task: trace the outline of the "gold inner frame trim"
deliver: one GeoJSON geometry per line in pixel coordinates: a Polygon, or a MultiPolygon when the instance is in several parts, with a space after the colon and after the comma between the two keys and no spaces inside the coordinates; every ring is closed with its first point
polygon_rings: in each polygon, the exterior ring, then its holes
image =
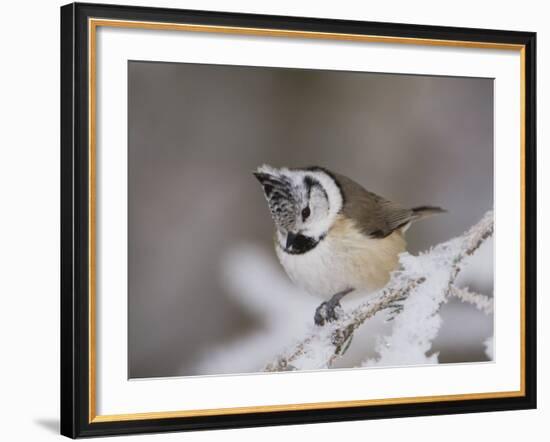
{"type": "Polygon", "coordinates": [[[88,23],[89,49],[88,53],[89,129],[89,199],[88,203],[89,213],[89,346],[89,423],[206,416],[305,410],[316,410],[334,408],[359,407],[381,405],[506,398],[525,396],[525,193],[525,108],[526,104],[525,77],[525,46],[520,44],[508,44],[500,43],[367,35],[239,27],[102,19],[89,18],[88,23]],[[231,34],[246,36],[284,37],[396,44],[404,44],[518,51],[520,55],[520,119],[520,166],[521,170],[520,197],[521,216],[520,263],[520,391],[511,391],[377,399],[255,406],[209,409],[199,409],[122,414],[96,415],[96,54],[96,42],[97,30],[99,26],[107,27],[231,34]]]}

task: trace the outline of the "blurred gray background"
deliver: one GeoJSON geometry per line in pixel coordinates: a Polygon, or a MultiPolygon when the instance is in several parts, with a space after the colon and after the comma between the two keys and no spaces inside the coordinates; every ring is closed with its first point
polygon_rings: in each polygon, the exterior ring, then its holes
{"type": "MultiPolygon", "coordinates": [[[[493,80],[483,79],[165,63],[130,61],[128,66],[129,168],[128,228],[129,372],[130,378],[204,374],[196,362],[207,351],[261,331],[263,322],[230,295],[220,274],[221,256],[240,243],[256,243],[276,263],[272,245],[273,225],[260,187],[252,175],[254,169],[265,162],[275,166],[321,165],[353,178],[368,189],[404,205],[440,205],[450,212],[414,225],[408,232],[409,250],[414,253],[461,233],[493,207],[493,80]]],[[[444,324],[434,345],[442,363],[487,360],[480,340],[492,334],[492,323],[463,303],[453,301],[443,307],[444,324]]],[[[464,282],[485,294],[492,294],[492,274],[490,266],[484,278],[464,282]]],[[[240,371],[220,365],[212,373],[240,371]]]]}

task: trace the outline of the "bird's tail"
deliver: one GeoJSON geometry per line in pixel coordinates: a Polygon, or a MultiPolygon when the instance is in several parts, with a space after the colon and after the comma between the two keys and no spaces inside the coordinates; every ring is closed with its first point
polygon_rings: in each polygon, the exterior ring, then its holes
{"type": "Polygon", "coordinates": [[[447,210],[434,206],[421,206],[412,208],[413,214],[411,218],[414,221],[420,220],[434,215],[447,212],[447,210]]]}

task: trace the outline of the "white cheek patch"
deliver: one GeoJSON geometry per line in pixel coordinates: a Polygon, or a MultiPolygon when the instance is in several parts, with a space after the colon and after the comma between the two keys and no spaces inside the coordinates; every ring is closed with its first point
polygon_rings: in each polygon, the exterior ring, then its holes
{"type": "Polygon", "coordinates": [[[327,195],[329,204],[329,215],[334,219],[341,210],[343,205],[343,199],[342,194],[340,188],[331,176],[329,176],[326,172],[320,171],[316,171],[308,173],[319,182],[325,191],[327,195]]]}
{"type": "Polygon", "coordinates": [[[309,202],[308,202],[311,214],[302,224],[302,231],[308,236],[314,236],[316,237],[326,231],[325,226],[329,213],[330,206],[326,192],[318,185],[315,185],[310,192],[309,202]]]}
{"type": "Polygon", "coordinates": [[[343,205],[343,198],[339,187],[331,176],[323,171],[313,171],[309,172],[304,172],[304,178],[306,174],[318,182],[324,191],[319,190],[312,192],[310,203],[313,208],[313,216],[310,222],[306,224],[305,235],[317,238],[326,234],[335,221],[336,217],[341,210],[343,205]]]}
{"type": "Polygon", "coordinates": [[[330,206],[327,193],[320,186],[316,185],[312,188],[310,194],[309,203],[310,207],[314,208],[314,215],[318,216],[320,215],[323,217],[327,216],[329,211],[330,206]]]}

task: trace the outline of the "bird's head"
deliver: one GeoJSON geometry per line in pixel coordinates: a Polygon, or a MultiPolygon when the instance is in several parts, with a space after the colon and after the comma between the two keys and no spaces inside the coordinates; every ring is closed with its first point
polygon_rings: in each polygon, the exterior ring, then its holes
{"type": "Polygon", "coordinates": [[[254,175],[261,184],[277,230],[279,242],[282,247],[290,251],[304,241],[318,241],[324,237],[334,222],[343,205],[342,193],[338,184],[332,174],[325,169],[315,167],[295,169],[279,168],[263,165],[257,169],[254,175]]]}

